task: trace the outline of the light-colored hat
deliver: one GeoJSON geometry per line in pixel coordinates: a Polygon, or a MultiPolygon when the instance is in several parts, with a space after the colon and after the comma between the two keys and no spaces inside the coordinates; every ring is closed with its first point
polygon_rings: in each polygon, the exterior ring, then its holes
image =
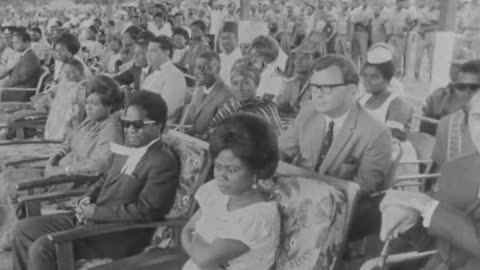
{"type": "Polygon", "coordinates": [[[392,61],[393,59],[394,50],[392,46],[386,43],[377,43],[373,45],[372,45],[367,54],[367,62],[371,64],[378,64],[385,63],[389,61],[392,61]]]}

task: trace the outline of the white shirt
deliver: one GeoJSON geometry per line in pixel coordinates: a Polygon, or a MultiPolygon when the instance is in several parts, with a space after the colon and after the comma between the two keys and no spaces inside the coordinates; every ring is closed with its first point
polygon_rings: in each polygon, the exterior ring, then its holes
{"type": "Polygon", "coordinates": [[[334,122],[334,126],[333,135],[335,136],[339,131],[343,125],[348,114],[349,114],[350,110],[343,115],[339,117],[334,119],[326,115],[325,116],[326,123],[326,127],[324,132],[327,133],[328,131],[328,127],[330,122],[332,121],[334,122]]]}
{"type": "Polygon", "coordinates": [[[241,50],[237,47],[234,51],[227,55],[228,54],[222,53],[220,54],[221,64],[220,76],[227,85],[231,85],[231,72],[233,64],[239,59],[242,58],[241,50]]]}
{"type": "Polygon", "coordinates": [[[167,22],[166,21],[161,29],[158,29],[156,25],[152,23],[149,23],[147,28],[150,31],[156,36],[163,35],[170,37],[172,37],[172,32],[171,25],[167,22]]]}
{"type": "Polygon", "coordinates": [[[268,65],[262,73],[259,86],[257,90],[257,96],[261,97],[266,94],[271,94],[276,97],[284,88],[286,81],[282,76],[275,71],[277,67],[284,71],[286,65],[287,59],[287,55],[279,48],[279,54],[276,60],[268,65]]]}
{"type": "Polygon", "coordinates": [[[172,62],[168,61],[161,66],[160,69],[153,72],[147,77],[143,83],[142,88],[143,89],[160,94],[167,103],[168,109],[169,120],[173,120],[177,113],[183,106],[187,88],[184,75],[179,69],[172,64],[172,62]]]}
{"type": "Polygon", "coordinates": [[[185,54],[189,49],[189,48],[187,45],[185,48],[181,49],[176,49],[173,51],[172,62],[175,63],[180,63],[185,54]]]}

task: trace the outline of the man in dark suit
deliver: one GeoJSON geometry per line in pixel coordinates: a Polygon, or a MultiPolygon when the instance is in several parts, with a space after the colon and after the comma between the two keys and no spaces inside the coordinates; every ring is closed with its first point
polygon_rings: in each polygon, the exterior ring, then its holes
{"type": "MultiPolygon", "coordinates": [[[[98,223],[123,222],[127,221],[140,222],[161,220],[169,211],[174,201],[178,180],[180,165],[174,153],[161,139],[161,135],[164,129],[167,117],[167,107],[165,101],[157,94],[146,91],[139,91],[132,94],[129,105],[122,120],[125,132],[126,146],[112,144],[112,152],[115,153],[113,162],[107,176],[95,184],[80,201],[75,214],[65,214],[35,217],[20,221],[13,234],[14,270],[57,270],[55,248],[47,238],[47,234],[72,229],[84,224],[87,226],[98,223]]],[[[118,258],[128,256],[141,251],[150,241],[153,233],[152,229],[141,229],[133,231],[118,233],[74,242],[75,259],[112,258],[118,258]]]]}
{"type": "Polygon", "coordinates": [[[139,35],[135,45],[134,52],[134,58],[132,66],[126,70],[115,76],[114,79],[120,84],[129,86],[133,85],[133,90],[137,91],[141,89],[142,84],[146,77],[151,74],[154,70],[148,65],[146,57],[148,46],[149,41],[153,34],[149,32],[143,32],[139,34],[139,35]]]}
{"type": "MultiPolygon", "coordinates": [[[[311,78],[308,86],[312,96],[311,100],[305,103],[291,127],[282,134],[279,139],[280,150],[286,160],[300,167],[310,169],[323,174],[347,180],[355,181],[360,187],[360,200],[358,214],[351,231],[351,239],[359,239],[369,233],[373,233],[380,225],[380,214],[378,210],[379,200],[370,199],[371,194],[381,189],[385,188],[391,168],[392,150],[392,140],[390,132],[387,127],[377,121],[354,100],[359,78],[353,63],[345,57],[338,55],[327,55],[315,61],[313,65],[311,78]],[[370,219],[366,215],[375,212],[379,215],[370,219]]],[[[289,174],[294,172],[284,171],[281,165],[278,170],[282,174],[289,174]]]]}
{"type": "Polygon", "coordinates": [[[215,51],[207,51],[199,55],[196,61],[195,71],[195,75],[197,82],[197,86],[193,93],[193,95],[187,118],[187,124],[193,124],[190,133],[197,137],[202,138],[207,134],[210,123],[218,110],[232,95],[230,88],[226,85],[220,77],[220,57],[215,51]]]}
{"type": "Polygon", "coordinates": [[[426,194],[392,190],[387,193],[381,204],[382,218],[382,225],[381,236],[382,240],[396,236],[401,233],[406,231],[416,224],[420,217],[424,218],[422,224],[428,230],[428,234],[437,240],[437,247],[439,254],[433,257],[426,266],[426,270],[444,269],[459,270],[469,270],[480,269],[480,182],[478,177],[480,173],[480,92],[476,92],[469,103],[468,126],[471,138],[476,152],[450,161],[443,166],[438,183],[438,189],[430,196],[426,194]],[[449,266],[442,269],[442,263],[449,266]]]}
{"type": "Polygon", "coordinates": [[[141,89],[142,82],[153,70],[147,63],[146,56],[148,45],[148,41],[146,42],[137,42],[135,46],[135,52],[134,61],[131,67],[117,75],[113,78],[121,85],[133,86],[133,90],[137,91],[141,89]]]}
{"type": "Polygon", "coordinates": [[[1,87],[22,87],[29,88],[36,87],[39,78],[41,74],[41,68],[40,61],[33,51],[31,47],[31,39],[29,34],[25,32],[19,31],[14,35],[13,40],[13,46],[16,51],[22,54],[22,55],[16,65],[8,73],[9,77],[2,83],[1,87]]]}

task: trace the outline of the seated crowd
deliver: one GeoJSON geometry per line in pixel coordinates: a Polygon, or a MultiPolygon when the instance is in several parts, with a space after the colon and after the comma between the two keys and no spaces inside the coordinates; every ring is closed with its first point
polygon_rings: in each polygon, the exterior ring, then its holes
{"type": "MultiPolygon", "coordinates": [[[[439,120],[438,127],[429,122],[420,122],[419,131],[436,137],[431,155],[434,165],[427,173],[440,172],[437,182],[427,190],[393,190],[395,176],[402,169],[418,175],[420,166],[400,167],[399,161],[417,159],[417,153],[409,139],[413,124],[414,109],[401,93],[392,90],[392,80],[397,72],[394,62],[394,49],[388,44],[380,42],[370,47],[360,69],[348,57],[338,54],[319,54],[314,44],[305,41],[287,55],[276,40],[267,34],[254,36],[247,42],[239,40],[239,24],[230,21],[223,24],[216,39],[209,36],[204,20],[195,20],[186,26],[182,15],[173,16],[181,22],[172,28],[160,4],[149,28],[133,21],[122,31],[102,41],[99,29],[95,24],[86,28],[84,40],[80,41],[76,33],[57,24],[51,27],[47,55],[38,55],[38,48],[32,49],[32,37],[42,33],[35,29],[13,28],[13,49],[20,54],[15,64],[0,64],[1,87],[35,87],[44,69],[52,70],[48,88],[32,97],[17,96],[0,104],[0,113],[6,120],[2,133],[5,141],[15,139],[15,115],[26,110],[47,113],[42,139],[62,141],[57,145],[45,145],[50,155],[45,167],[11,168],[0,171],[1,233],[1,251],[13,251],[13,270],[57,270],[57,248],[49,238],[49,234],[102,224],[154,222],[164,220],[174,204],[183,162],[164,139],[166,133],[172,129],[209,143],[208,151],[212,166],[209,178],[193,195],[198,207],[181,231],[180,239],[183,250],[189,257],[181,269],[269,269],[276,263],[277,249],[282,243],[282,210],[278,203],[266,194],[262,184],[283,175],[330,177],[355,183],[359,186],[358,198],[347,239],[348,244],[376,234],[384,241],[395,238],[419,224],[425,228],[419,232],[435,240],[439,252],[427,264],[427,269],[471,270],[480,268],[479,202],[480,183],[476,178],[480,163],[480,59],[456,59],[452,62],[451,83],[429,95],[423,108],[423,116],[439,120]],[[19,182],[71,175],[94,176],[98,178],[80,198],[68,198],[70,207],[61,207],[55,202],[48,202],[55,209],[68,210],[61,213],[26,218],[19,214],[21,192],[14,189],[19,182]],[[285,70],[288,62],[294,66],[289,77],[285,70]]],[[[73,241],[74,260],[105,258],[119,259],[139,253],[150,243],[155,230],[150,227],[73,241]]],[[[69,191],[79,186],[74,185],[56,185],[53,189],[34,191],[40,193],[69,191]]],[[[2,41],[12,38],[11,28],[3,32],[2,41]]],[[[108,25],[100,26],[104,36],[108,25]]]]}

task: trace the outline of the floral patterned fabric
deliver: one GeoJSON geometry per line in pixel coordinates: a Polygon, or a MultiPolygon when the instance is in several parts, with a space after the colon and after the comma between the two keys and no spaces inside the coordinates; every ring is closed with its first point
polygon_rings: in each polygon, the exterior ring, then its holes
{"type": "Polygon", "coordinates": [[[278,270],[317,270],[332,269],[344,238],[348,207],[346,195],[335,187],[315,179],[308,179],[300,177],[282,177],[276,181],[262,184],[263,188],[279,203],[282,217],[282,229],[279,248],[277,252],[275,266],[271,269],[278,270]]]}
{"type": "MultiPolygon", "coordinates": [[[[187,219],[192,215],[195,208],[194,195],[198,188],[203,184],[205,171],[208,165],[208,150],[194,145],[180,140],[166,137],[165,141],[173,150],[177,155],[180,160],[181,168],[179,178],[179,183],[174,204],[166,218],[182,218],[187,219]]],[[[171,247],[173,244],[173,228],[159,227],[154,235],[153,244],[160,247],[171,247]]]]}

